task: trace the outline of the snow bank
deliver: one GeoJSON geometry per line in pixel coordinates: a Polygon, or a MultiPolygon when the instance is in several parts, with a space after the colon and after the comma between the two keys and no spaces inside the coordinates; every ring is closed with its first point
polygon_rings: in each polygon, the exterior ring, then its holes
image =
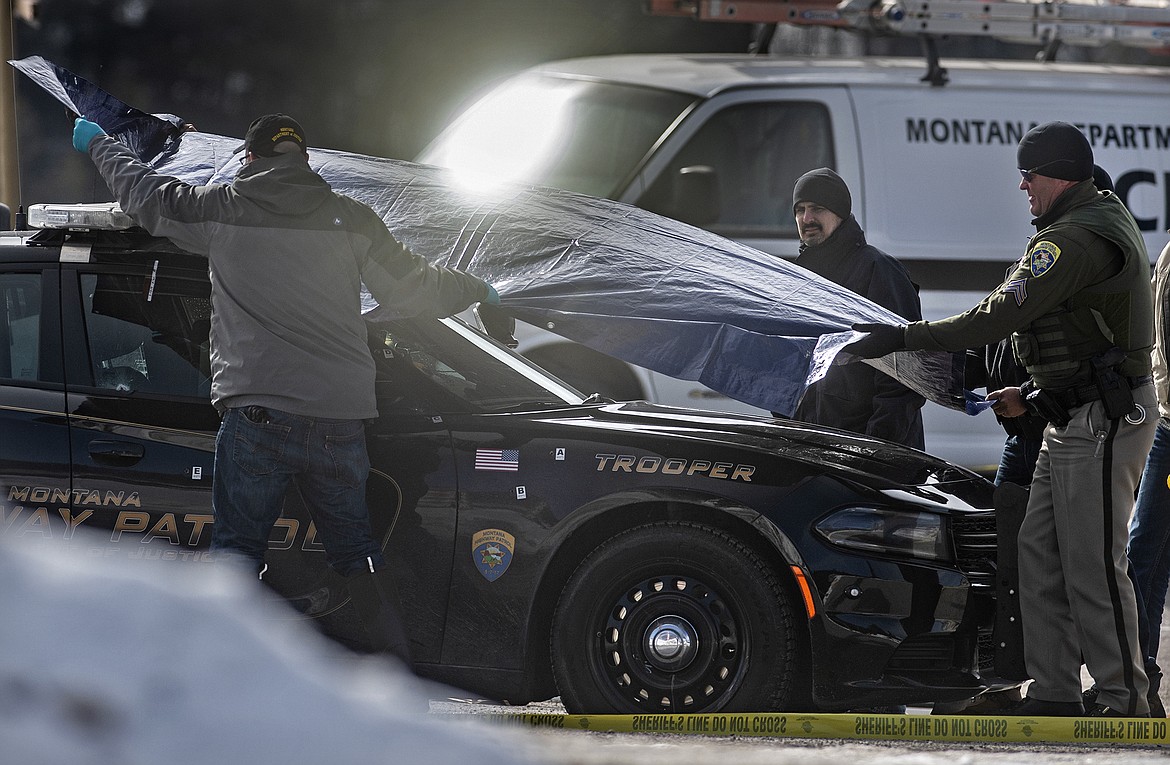
{"type": "Polygon", "coordinates": [[[460,765],[506,751],[513,763],[526,746],[508,731],[463,721],[454,726],[426,714],[428,687],[390,660],[356,657],[294,620],[261,587],[233,571],[203,566],[102,560],[69,553],[52,546],[30,547],[0,536],[0,759],[12,764],[129,765],[278,764],[344,762],[388,763],[405,761],[460,765]]]}

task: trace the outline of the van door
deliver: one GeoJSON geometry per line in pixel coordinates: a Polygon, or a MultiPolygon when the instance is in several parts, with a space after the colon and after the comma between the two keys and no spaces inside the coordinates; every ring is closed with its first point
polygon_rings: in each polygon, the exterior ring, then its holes
{"type": "MultiPolygon", "coordinates": [[[[698,105],[658,148],[620,198],[648,210],[689,223],[772,254],[794,260],[798,252],[799,241],[791,204],[792,189],[798,176],[817,167],[831,167],[841,174],[851,188],[860,187],[859,158],[850,101],[845,87],[771,87],[723,93],[698,105]]],[[[768,414],[760,409],[724,396],[694,381],[677,379],[649,370],[638,370],[648,388],[648,398],[663,403],[753,414],[768,414]]]]}
{"type": "MultiPolygon", "coordinates": [[[[891,175],[889,166],[881,163],[881,136],[871,137],[873,157],[865,156],[867,173],[863,173],[857,129],[861,121],[854,116],[853,94],[844,87],[786,87],[729,92],[704,103],[670,136],[629,189],[625,201],[698,225],[721,235],[791,261],[799,252],[799,238],[791,208],[793,183],[806,171],[820,167],[832,167],[846,180],[853,198],[853,212],[871,242],[880,247],[881,221],[875,221],[879,235],[876,239],[866,226],[867,213],[874,214],[867,188],[890,189],[905,177],[891,175]]],[[[1004,437],[993,417],[972,418],[964,414],[928,404],[923,410],[927,452],[990,473],[998,463],[1004,437]]],[[[676,379],[654,372],[646,372],[655,400],[666,403],[761,414],[759,409],[725,397],[695,382],[676,379]]],[[[953,312],[956,303],[938,304],[937,295],[927,291],[922,295],[924,319],[936,319],[953,312]]],[[[904,201],[907,208],[914,189],[903,183],[897,197],[880,199],[882,212],[904,201]]],[[[887,253],[902,258],[900,251],[882,247],[887,253]]]]}

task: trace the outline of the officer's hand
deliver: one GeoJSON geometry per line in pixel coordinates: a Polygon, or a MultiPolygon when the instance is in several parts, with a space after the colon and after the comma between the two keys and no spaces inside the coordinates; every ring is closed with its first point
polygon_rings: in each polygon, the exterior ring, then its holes
{"type": "Polygon", "coordinates": [[[476,306],[475,311],[487,334],[509,348],[514,348],[518,347],[518,340],[514,337],[515,327],[515,320],[496,304],[484,300],[476,306]]]}
{"type": "Polygon", "coordinates": [[[993,412],[1001,417],[1010,418],[1021,416],[1027,413],[1020,387],[1008,387],[989,393],[985,399],[995,402],[991,407],[993,412]]]}
{"type": "Polygon", "coordinates": [[[848,345],[844,346],[843,350],[860,357],[868,359],[879,358],[895,351],[905,349],[905,325],[872,324],[860,323],[852,325],[852,330],[869,333],[866,336],[848,345]]]}
{"type": "Polygon", "coordinates": [[[78,151],[84,153],[88,152],[89,145],[93,138],[99,135],[106,135],[105,131],[98,125],[81,117],[75,119],[75,124],[72,141],[74,148],[78,151]]]}
{"type": "Polygon", "coordinates": [[[488,284],[487,286],[488,292],[487,296],[483,302],[494,305],[499,305],[501,301],[498,292],[492,285],[488,284]]]}

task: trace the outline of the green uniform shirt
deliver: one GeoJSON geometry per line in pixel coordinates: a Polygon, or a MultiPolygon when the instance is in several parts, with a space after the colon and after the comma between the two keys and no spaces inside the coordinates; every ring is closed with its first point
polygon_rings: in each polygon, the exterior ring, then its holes
{"type": "MultiPolygon", "coordinates": [[[[1140,232],[1132,217],[1114,194],[1097,192],[1091,181],[1085,181],[1062,194],[1048,213],[1034,221],[1038,230],[1024,256],[1001,285],[969,311],[937,321],[914,322],[906,328],[906,346],[911,349],[956,351],[995,343],[1016,332],[1027,338],[1035,322],[1090,307],[1107,342],[1127,352],[1120,372],[1131,377],[1149,374],[1153,332],[1153,305],[1148,258],[1140,232]]],[[[1059,388],[1086,382],[1091,375],[1087,359],[1094,354],[1085,350],[1078,369],[1054,372],[1022,359],[1038,387],[1059,388]]]]}

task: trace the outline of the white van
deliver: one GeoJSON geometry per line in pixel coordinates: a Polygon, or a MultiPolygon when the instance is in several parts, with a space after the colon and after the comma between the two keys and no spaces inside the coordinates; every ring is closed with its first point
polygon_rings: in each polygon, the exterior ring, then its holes
{"type": "MultiPolygon", "coordinates": [[[[1170,220],[1170,69],[1082,64],[948,60],[949,84],[939,87],[923,81],[926,63],[915,59],[848,59],[694,55],[634,55],[576,59],[539,66],[501,83],[459,117],[419,156],[419,161],[628,202],[691,223],[781,257],[795,258],[799,243],[790,205],[794,179],[820,165],[835,168],[852,189],[854,212],[871,243],[903,261],[920,287],[925,318],[940,318],[968,308],[999,283],[1006,268],[1021,255],[1033,228],[1014,159],[1018,140],[1031,126],[1056,119],[1079,125],[1144,232],[1152,260],[1162,248],[1170,220]]],[[[636,368],[532,328],[521,334],[521,352],[588,392],[733,411],[758,411],[691,383],[636,368]]],[[[985,472],[997,465],[1005,436],[989,412],[973,418],[929,404],[924,408],[927,451],[985,472]]]]}

